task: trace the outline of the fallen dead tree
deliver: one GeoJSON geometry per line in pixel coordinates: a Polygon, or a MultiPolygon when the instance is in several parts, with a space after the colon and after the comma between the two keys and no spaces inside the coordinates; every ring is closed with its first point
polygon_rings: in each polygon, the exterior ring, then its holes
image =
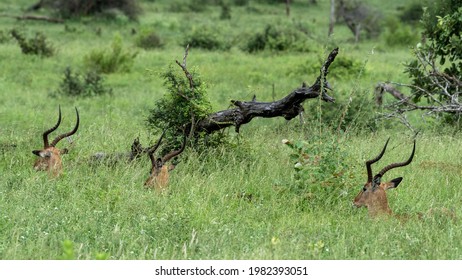
{"type": "Polygon", "coordinates": [[[215,131],[231,126],[235,127],[237,133],[241,126],[248,123],[255,117],[269,118],[278,117],[283,117],[288,121],[298,116],[303,110],[302,103],[306,100],[320,97],[324,102],[335,102],[335,99],[327,94],[327,90],[332,90],[327,81],[328,69],[338,53],[338,48],[335,48],[328,56],[320,70],[320,74],[310,87],[304,81],[301,87],[294,90],[282,99],[272,102],[259,102],[255,100],[247,101],[232,100],[231,102],[235,107],[230,109],[219,111],[211,114],[197,123],[195,129],[198,132],[205,132],[209,134],[215,131]]]}

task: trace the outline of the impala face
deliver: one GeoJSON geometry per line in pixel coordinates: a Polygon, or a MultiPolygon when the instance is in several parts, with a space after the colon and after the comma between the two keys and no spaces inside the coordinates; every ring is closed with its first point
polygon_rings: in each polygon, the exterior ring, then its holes
{"type": "Polygon", "coordinates": [[[176,156],[183,152],[187,142],[186,133],[184,133],[184,138],[182,146],[179,150],[175,150],[167,154],[161,158],[155,158],[154,153],[160,145],[163,137],[164,133],[163,133],[156,145],[148,149],[148,154],[150,158],[152,166],[151,169],[150,174],[144,185],[147,187],[151,187],[159,191],[165,190],[168,184],[169,178],[169,172],[175,168],[175,165],[171,164],[168,165],[167,162],[176,156]]]}
{"type": "Polygon", "coordinates": [[[387,190],[398,187],[403,178],[401,177],[396,178],[388,182],[382,183],[381,180],[383,175],[388,171],[394,168],[405,166],[411,163],[415,152],[415,140],[414,145],[411,155],[407,161],[399,163],[395,163],[388,165],[373,177],[372,176],[372,172],[371,165],[376,162],[379,161],[385,152],[389,139],[388,139],[381,153],[375,158],[366,162],[367,173],[368,175],[368,180],[364,185],[361,191],[356,196],[353,202],[353,206],[359,207],[363,206],[367,208],[371,216],[375,216],[379,214],[393,214],[389,206],[386,193],[387,190]]]}
{"type": "Polygon", "coordinates": [[[62,167],[61,155],[67,153],[68,151],[66,148],[61,150],[55,147],[59,141],[66,137],[73,135],[77,130],[79,126],[79,116],[77,108],[75,109],[76,111],[77,119],[76,124],[73,130],[67,133],[62,134],[58,136],[49,144],[48,135],[57,129],[61,122],[61,110],[59,106],[59,116],[58,121],[55,126],[54,126],[43,133],[44,148],[40,150],[35,150],[31,152],[39,157],[34,164],[34,169],[37,171],[48,171],[52,176],[57,176],[61,173],[62,167]]]}

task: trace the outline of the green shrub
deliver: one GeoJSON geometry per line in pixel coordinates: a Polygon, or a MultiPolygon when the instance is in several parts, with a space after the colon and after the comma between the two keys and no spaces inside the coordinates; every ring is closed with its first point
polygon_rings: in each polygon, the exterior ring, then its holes
{"type": "Polygon", "coordinates": [[[52,93],[52,96],[61,95],[75,97],[89,97],[101,95],[106,94],[112,94],[112,89],[104,85],[104,80],[102,76],[96,72],[90,71],[83,75],[77,73],[73,74],[70,67],[67,67],[64,72],[64,77],[57,90],[52,93]]]}
{"type": "Polygon", "coordinates": [[[161,48],[165,45],[164,44],[161,38],[153,31],[145,30],[146,31],[141,31],[139,35],[136,37],[135,42],[136,46],[145,49],[150,49],[161,48]]]}
{"type": "Polygon", "coordinates": [[[421,2],[413,2],[405,7],[403,11],[400,13],[399,17],[402,22],[413,24],[418,23],[422,17],[423,13],[423,7],[421,2]]]}
{"type": "Polygon", "coordinates": [[[383,33],[383,37],[385,41],[388,46],[414,46],[419,40],[419,34],[415,32],[415,30],[408,25],[401,24],[397,19],[393,18],[388,18],[385,24],[385,32],[383,33]]]}
{"type": "Polygon", "coordinates": [[[116,35],[114,39],[109,50],[105,48],[97,50],[93,50],[91,53],[84,57],[84,62],[87,67],[93,71],[100,73],[128,72],[130,71],[137,53],[129,51],[124,49],[122,43],[122,39],[120,35],[116,35]]]}
{"type": "MultiPolygon", "coordinates": [[[[213,112],[206,92],[206,86],[201,80],[196,71],[191,71],[194,87],[191,89],[190,82],[186,77],[180,67],[173,68],[171,65],[168,70],[161,75],[164,79],[164,84],[168,91],[163,97],[155,102],[154,108],[150,110],[146,123],[148,129],[152,130],[157,134],[165,130],[163,151],[169,151],[181,146],[182,140],[182,136],[184,127],[190,125],[192,120],[192,114],[196,122],[213,112]]],[[[202,138],[206,135],[197,135],[197,138],[202,138]]]]}
{"type": "MultiPolygon", "coordinates": [[[[366,74],[365,70],[364,63],[360,61],[350,57],[344,55],[342,56],[337,56],[334,63],[330,66],[329,73],[329,77],[334,77],[340,79],[345,80],[357,77],[360,74],[366,74]]],[[[317,61],[311,60],[313,59],[308,59],[302,63],[293,67],[289,70],[289,74],[300,75],[315,75],[315,76],[319,74],[319,65],[322,65],[323,61],[320,55],[317,61]]]]}
{"type": "Polygon", "coordinates": [[[294,184],[288,187],[299,197],[300,206],[303,208],[309,207],[314,204],[321,204],[327,207],[337,202],[346,191],[349,182],[354,175],[351,170],[348,160],[350,156],[345,145],[340,145],[340,140],[338,135],[325,132],[320,135],[313,134],[305,140],[293,141],[284,139],[283,144],[290,148],[290,152],[289,156],[293,165],[294,177],[294,184]]]}
{"type": "Polygon", "coordinates": [[[24,34],[16,29],[12,29],[10,33],[11,33],[12,37],[17,41],[22,51],[22,53],[36,55],[44,57],[48,57],[52,56],[55,52],[55,50],[51,43],[49,42],[44,34],[40,32],[37,32],[34,37],[30,38],[26,38],[24,34]]]}
{"type": "Polygon", "coordinates": [[[306,31],[302,32],[298,27],[291,26],[277,25],[267,25],[263,32],[259,32],[251,36],[247,43],[243,48],[243,50],[252,53],[261,51],[265,50],[278,51],[309,51],[308,47],[309,43],[307,42],[308,38],[306,31]]]}
{"type": "Polygon", "coordinates": [[[199,48],[207,50],[224,50],[229,49],[229,45],[216,35],[220,33],[210,29],[206,27],[201,27],[199,28],[194,28],[192,32],[188,34],[181,44],[183,46],[189,45],[192,48],[199,48]]]}

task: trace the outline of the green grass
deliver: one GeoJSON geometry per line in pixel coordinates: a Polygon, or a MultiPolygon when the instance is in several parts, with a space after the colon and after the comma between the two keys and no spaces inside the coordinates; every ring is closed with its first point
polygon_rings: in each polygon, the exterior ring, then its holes
{"type": "MultiPolygon", "coordinates": [[[[329,111],[316,100],[307,100],[306,124],[302,126],[297,119],[287,123],[284,119],[256,119],[242,127],[239,138],[230,130],[234,144],[200,153],[189,146],[172,174],[168,192],[162,195],[143,188],[150,166],[147,157],[131,164],[120,163],[114,167],[89,164],[89,159],[95,152],[126,152],[136,136],[146,146],[158,137],[147,132],[144,123],[150,108],[166,91],[158,74],[183,56],[184,46],[178,45],[189,25],[214,25],[230,32],[230,37],[263,28],[269,20],[287,21],[283,4],[276,7],[252,3],[259,13],[245,7],[235,8],[230,21],[218,21],[219,9],[211,6],[205,14],[167,12],[168,1],[143,2],[146,11],[136,24],[122,18],[114,22],[86,19],[82,22],[72,21],[67,24],[75,31],[66,31],[64,26],[37,22],[33,25],[6,18],[0,18],[0,29],[5,30],[24,25],[29,32],[43,31],[59,52],[47,59],[23,55],[13,40],[0,45],[0,175],[0,259],[56,259],[65,258],[88,259],[104,258],[115,259],[462,259],[462,231],[459,218],[455,220],[441,214],[427,214],[423,220],[413,218],[404,224],[395,219],[370,220],[366,210],[353,208],[351,202],[366,180],[364,162],[377,154],[387,138],[391,137],[389,149],[375,170],[391,162],[404,160],[412,150],[412,133],[399,124],[379,124],[376,132],[361,130],[353,124],[345,134],[324,127],[329,111]],[[83,57],[92,51],[109,45],[116,33],[123,35],[124,47],[138,51],[131,72],[106,75],[104,80],[114,91],[114,95],[91,98],[50,98],[48,94],[59,86],[65,66],[84,69],[83,57]],[[321,163],[347,166],[346,172],[330,185],[313,194],[308,190],[319,189],[320,182],[305,182],[306,188],[299,190],[290,149],[281,143],[283,139],[304,142],[320,155],[334,145],[341,152],[321,163]],[[46,173],[33,171],[34,155],[30,152],[42,146],[41,134],[56,121],[59,103],[64,115],[59,132],[71,130],[75,120],[74,106],[78,107],[81,117],[81,125],[68,155],[63,156],[64,173],[61,177],[52,180],[46,173]],[[165,39],[166,47],[150,51],[135,48],[135,37],[130,35],[131,28],[152,27],[165,39]],[[94,32],[99,26],[101,35],[94,32]]],[[[293,71],[303,64],[318,64],[330,50],[327,44],[338,43],[342,55],[364,64],[361,72],[330,79],[340,115],[350,96],[362,104],[356,118],[367,119],[374,85],[379,81],[408,79],[401,71],[401,64],[412,57],[407,48],[387,49],[380,40],[366,40],[356,46],[351,42],[352,35],[342,26],[337,26],[337,32],[330,42],[323,37],[327,32],[328,3],[321,0],[318,7],[305,6],[295,0],[292,10],[294,17],[314,29],[313,51],[306,53],[273,53],[245,54],[237,46],[225,51],[190,50],[187,67],[195,67],[209,86],[209,96],[215,110],[227,109],[230,99],[250,100],[255,93],[258,100],[272,100],[274,83],[274,98],[281,98],[304,82],[313,83],[317,74],[293,71]]],[[[451,209],[460,218],[462,174],[460,135],[433,127],[415,118],[416,125],[423,128],[417,138],[416,156],[411,165],[390,171],[385,178],[405,177],[399,187],[388,192],[390,207],[397,213],[425,213],[432,209],[451,209]]],[[[29,1],[3,1],[0,11],[19,12],[29,1]]],[[[388,1],[384,10],[393,13],[401,1],[388,1]]],[[[307,166],[306,173],[318,170],[316,166],[307,166]]],[[[59,147],[69,146],[64,139],[59,147]]]]}

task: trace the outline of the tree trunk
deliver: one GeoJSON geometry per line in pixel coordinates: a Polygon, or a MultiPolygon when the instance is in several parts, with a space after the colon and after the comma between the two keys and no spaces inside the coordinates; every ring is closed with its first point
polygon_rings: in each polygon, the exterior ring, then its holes
{"type": "Polygon", "coordinates": [[[329,29],[328,34],[329,38],[333,33],[334,27],[336,21],[335,14],[335,0],[331,0],[330,14],[329,29]]]}

